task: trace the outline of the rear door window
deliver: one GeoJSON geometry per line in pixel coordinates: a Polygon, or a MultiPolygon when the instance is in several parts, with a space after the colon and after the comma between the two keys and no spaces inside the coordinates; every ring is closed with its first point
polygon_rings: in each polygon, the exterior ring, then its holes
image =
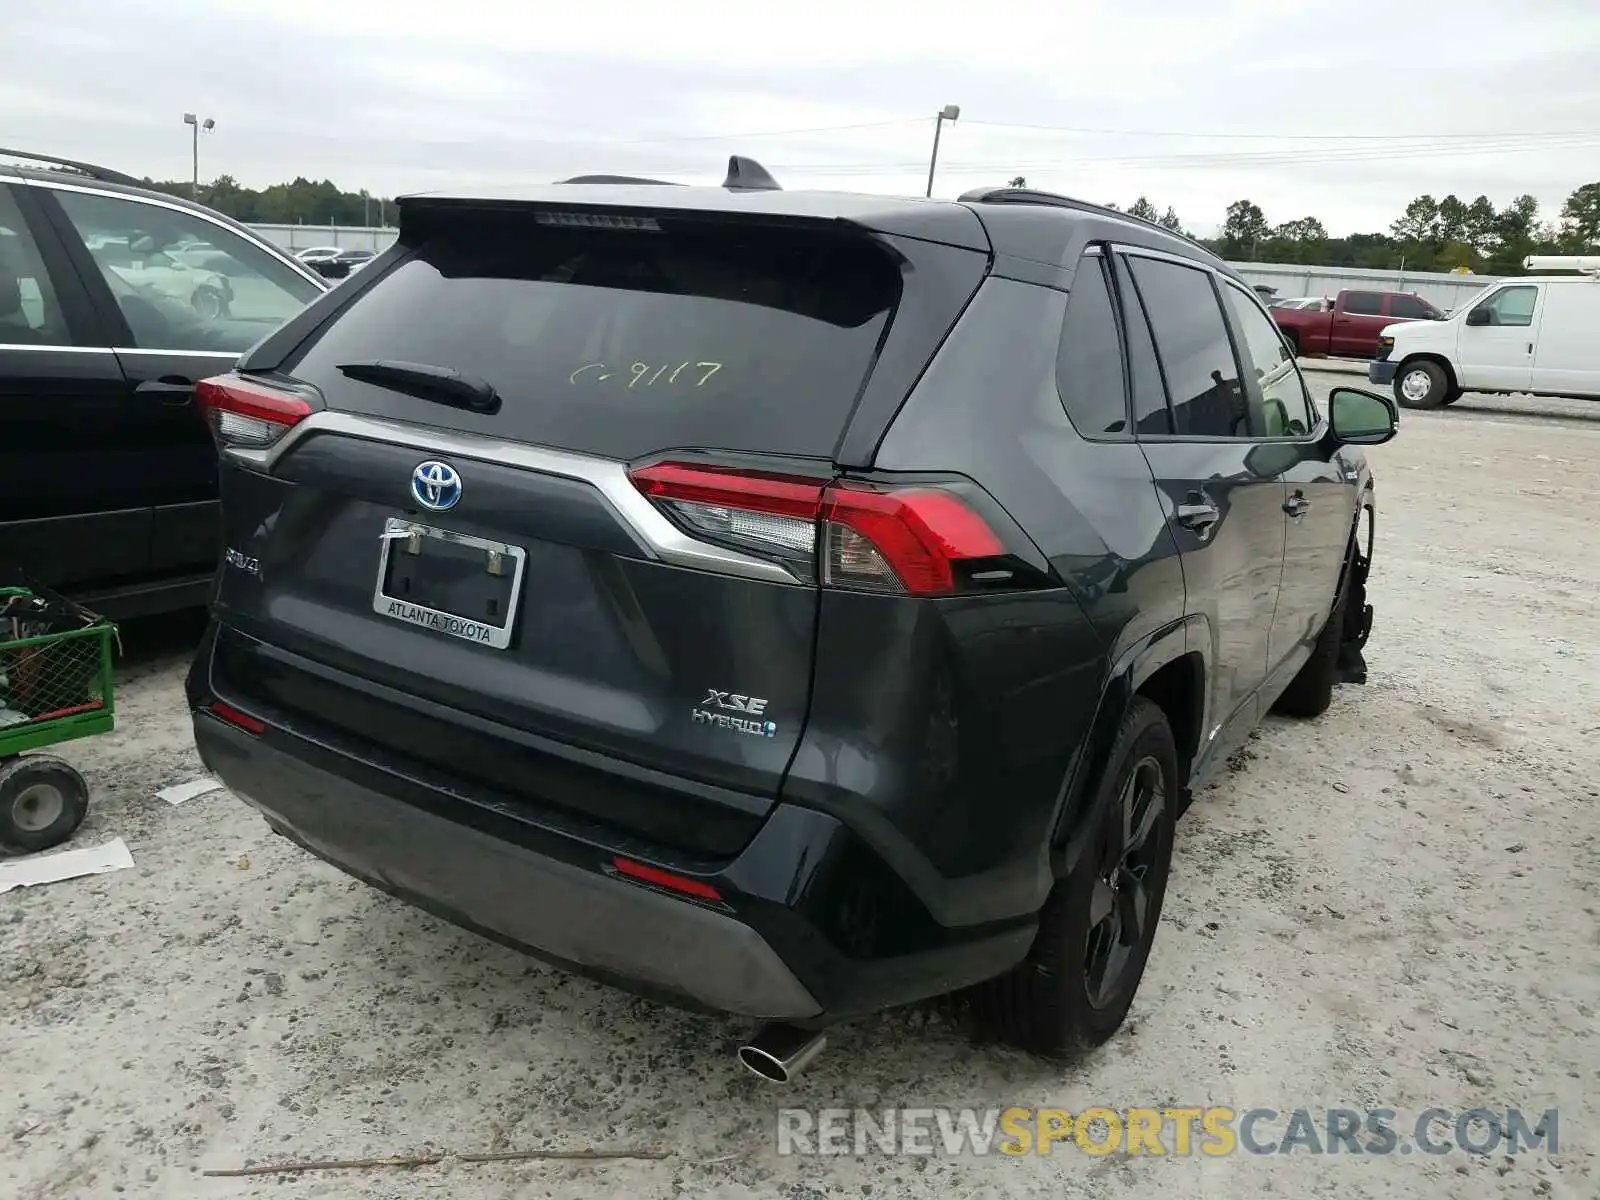
{"type": "Polygon", "coordinates": [[[626,459],[661,450],[694,447],[831,457],[866,377],[899,295],[900,277],[895,261],[870,239],[824,230],[633,217],[607,219],[593,214],[531,213],[509,217],[455,216],[361,296],[287,370],[320,388],[332,407],[626,459]],[[497,414],[472,413],[347,378],[341,364],[397,359],[455,370],[491,384],[503,400],[497,414]]]}
{"type": "Polygon", "coordinates": [[[1379,292],[1352,292],[1345,293],[1344,312],[1359,315],[1381,315],[1383,298],[1379,292]]]}
{"type": "Polygon", "coordinates": [[[1127,260],[1119,255],[1114,258],[1116,290],[1119,296],[1126,338],[1130,381],[1132,386],[1135,429],[1141,434],[1169,435],[1173,432],[1172,419],[1160,364],[1157,358],[1145,308],[1129,274],[1127,260]]]}
{"type": "Polygon", "coordinates": [[[99,270],[132,335],[135,349],[181,352],[242,353],[323,292],[321,288],[264,247],[189,210],[124,197],[57,190],[54,195],[99,270]]]}
{"type": "Polygon", "coordinates": [[[71,341],[63,315],[36,245],[8,188],[0,185],[0,344],[31,346],[69,345],[71,341]]]}
{"type": "Polygon", "coordinates": [[[1177,436],[1249,438],[1258,434],[1250,419],[1249,406],[1220,304],[1208,272],[1164,260],[1130,255],[1130,268],[1149,317],[1171,402],[1177,436]]]}

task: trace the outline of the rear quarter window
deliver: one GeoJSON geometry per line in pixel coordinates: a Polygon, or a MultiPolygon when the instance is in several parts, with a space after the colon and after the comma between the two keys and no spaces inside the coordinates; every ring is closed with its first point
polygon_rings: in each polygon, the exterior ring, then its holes
{"type": "Polygon", "coordinates": [[[1084,255],[1073,277],[1057,360],[1057,386],[1068,414],[1078,432],[1087,437],[1130,436],[1121,344],[1116,317],[1100,254],[1084,255]]]}
{"type": "Polygon", "coordinates": [[[541,223],[527,213],[515,219],[455,218],[357,299],[288,369],[321,389],[333,407],[626,459],[666,449],[708,448],[830,457],[858,396],[900,294],[899,266],[888,252],[869,238],[813,229],[667,222],[654,229],[569,227],[541,223]],[[395,359],[454,369],[489,382],[503,398],[498,414],[470,413],[350,380],[339,372],[340,363],[395,359]]]}

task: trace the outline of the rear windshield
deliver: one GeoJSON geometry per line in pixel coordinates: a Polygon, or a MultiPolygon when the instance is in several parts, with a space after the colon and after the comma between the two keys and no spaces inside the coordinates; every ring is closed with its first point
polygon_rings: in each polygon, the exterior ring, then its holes
{"type": "MultiPolygon", "coordinates": [[[[626,459],[661,450],[692,447],[831,457],[899,295],[899,271],[892,257],[870,239],[827,231],[744,227],[724,222],[622,229],[557,226],[526,217],[457,218],[353,303],[288,370],[321,389],[332,407],[626,459]],[[340,364],[394,360],[453,369],[491,384],[503,399],[498,413],[482,415],[348,379],[340,364]]],[[[550,214],[543,221],[583,218],[550,214]]]]}

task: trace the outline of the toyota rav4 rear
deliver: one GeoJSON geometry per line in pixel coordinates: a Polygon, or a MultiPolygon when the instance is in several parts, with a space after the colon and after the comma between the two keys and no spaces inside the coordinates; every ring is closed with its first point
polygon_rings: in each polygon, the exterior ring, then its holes
{"type": "Polygon", "coordinates": [[[226,550],[209,630],[189,679],[197,742],[206,764],[278,830],[354,875],[469,928],[623,987],[678,1003],[814,1027],[1005,974],[1026,956],[1052,876],[1046,848],[1095,695],[1100,643],[1046,558],[982,485],[958,473],[887,474],[871,465],[883,433],[988,273],[992,251],[981,220],[965,205],[698,188],[556,185],[511,201],[422,197],[402,202],[399,244],[198,392],[220,448],[226,550]]]}

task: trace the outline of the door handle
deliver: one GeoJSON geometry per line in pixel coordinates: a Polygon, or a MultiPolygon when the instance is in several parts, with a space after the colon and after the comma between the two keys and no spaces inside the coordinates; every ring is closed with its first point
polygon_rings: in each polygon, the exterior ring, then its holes
{"type": "Polygon", "coordinates": [[[195,385],[193,381],[182,380],[173,378],[142,381],[135,386],[135,393],[139,395],[151,395],[159,397],[163,405],[182,406],[192,402],[195,385]]]}
{"type": "Polygon", "coordinates": [[[1287,500],[1283,506],[1284,511],[1292,517],[1298,518],[1304,515],[1310,508],[1310,503],[1301,492],[1296,492],[1287,500]]]}
{"type": "Polygon", "coordinates": [[[1200,493],[1192,492],[1184,503],[1177,505],[1175,511],[1175,521],[1184,527],[1205,536],[1220,519],[1220,510],[1200,493]]]}

